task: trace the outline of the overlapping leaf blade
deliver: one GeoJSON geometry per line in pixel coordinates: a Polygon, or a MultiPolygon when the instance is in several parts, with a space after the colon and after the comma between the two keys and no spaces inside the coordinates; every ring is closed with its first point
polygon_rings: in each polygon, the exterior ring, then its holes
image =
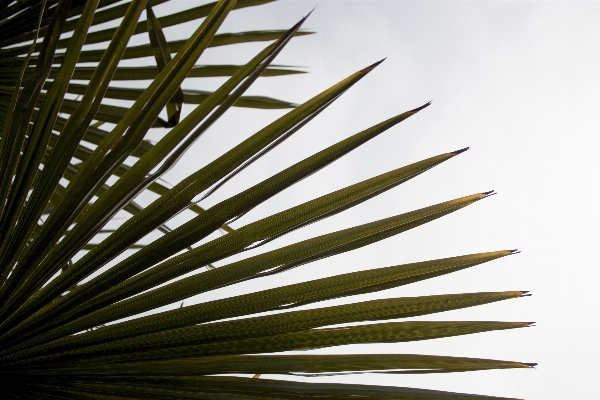
{"type": "MultiPolygon", "coordinates": [[[[7,364],[14,360],[26,358],[25,364],[36,363],[34,356],[42,356],[49,353],[54,354],[40,359],[40,361],[67,358],[82,358],[108,354],[126,354],[144,351],[179,347],[197,344],[273,336],[331,325],[402,318],[423,315],[479,305],[523,296],[524,292],[501,292],[499,293],[479,293],[402,298],[378,300],[332,307],[300,311],[200,325],[154,333],[106,343],[91,345],[89,339],[84,337],[67,338],[45,346],[10,355],[2,360],[7,364]]],[[[396,286],[402,283],[394,282],[396,286]]]]}
{"type": "MultiPolygon", "coordinates": [[[[235,0],[220,0],[187,43],[184,50],[180,51],[174,59],[161,71],[159,75],[121,119],[119,123],[94,151],[82,166],[76,178],[68,188],[63,200],[50,215],[41,232],[28,251],[28,256],[19,264],[21,269],[31,268],[27,284],[23,285],[18,296],[13,296],[14,301],[23,300],[37,287],[56,272],[56,265],[63,265],[70,257],[59,260],[52,259],[53,265],[35,265],[37,261],[43,259],[37,253],[47,254],[43,249],[49,249],[58,241],[69,225],[83,209],[91,198],[112,174],[115,169],[133,152],[155,120],[159,112],[170,99],[210,41],[218,28],[235,3],[235,0]]],[[[136,4],[145,7],[146,1],[141,0],[136,4]]]]}
{"type": "MultiPolygon", "coordinates": [[[[301,24],[301,22],[284,35],[281,41],[267,48],[246,66],[245,71],[241,71],[210,98],[202,106],[198,108],[153,148],[132,168],[126,171],[118,182],[84,215],[87,216],[62,242],[47,261],[37,269],[44,270],[46,266],[59,265],[67,259],[98,231],[122,206],[167,170],[163,168],[149,177],[145,176],[192,129],[193,125],[204,117],[226,97],[227,93],[250,74],[250,82],[244,82],[242,87],[229,97],[226,103],[221,105],[226,110],[253,81],[268,64],[268,61],[277,55],[301,24]]],[[[124,250],[157,226],[152,225],[152,221],[144,220],[140,215],[140,220],[145,222],[145,230],[139,229],[141,224],[135,219],[121,228],[116,234],[79,264],[86,262],[97,252],[104,257],[101,262],[90,263],[84,268],[74,269],[78,275],[65,286],[69,286],[97,269],[124,250]],[[114,242],[118,247],[110,252],[106,251],[114,242]],[[138,226],[138,230],[131,231],[128,226],[138,226]]],[[[185,151],[206,127],[200,126],[177,151],[185,151]]],[[[162,217],[164,221],[180,211],[185,204],[181,204],[178,208],[171,209],[171,215],[162,211],[162,217]]],[[[162,164],[167,168],[181,156],[177,152],[162,164]]],[[[209,126],[212,124],[211,118],[218,118],[218,114],[213,113],[205,123],[209,126]]],[[[171,196],[173,192],[165,192],[165,197],[171,196]]],[[[61,289],[57,289],[52,296],[59,293],[61,289]]],[[[202,177],[201,170],[196,176],[202,177]]]]}
{"type": "MultiPolygon", "coordinates": [[[[39,180],[39,184],[35,187],[28,205],[24,213],[26,217],[21,223],[25,229],[29,229],[33,222],[38,220],[69,162],[80,139],[84,134],[88,125],[101,104],[102,95],[115,70],[132,32],[131,27],[131,21],[137,20],[144,7],[144,1],[139,1],[131,4],[115,37],[108,47],[107,55],[100,64],[76,113],[69,118],[63,134],[59,136],[57,144],[53,147],[52,152],[39,180]]],[[[0,299],[5,299],[9,292],[15,288],[31,267],[34,260],[46,254],[41,250],[48,247],[48,241],[46,237],[65,230],[66,221],[55,224],[49,219],[25,255],[20,257],[20,251],[24,248],[25,240],[20,240],[20,247],[6,265],[8,269],[12,268],[18,258],[21,258],[9,278],[0,290],[0,299]]],[[[69,214],[73,212],[64,200],[63,213],[54,212],[50,215],[55,220],[63,219],[63,214],[69,214]]],[[[13,239],[23,237],[23,233],[13,239]]],[[[100,186],[105,182],[100,182],[100,186]]]]}
{"type": "MultiPolygon", "coordinates": [[[[8,335],[16,335],[26,327],[30,328],[50,319],[54,325],[72,319],[163,283],[205,265],[244,250],[255,243],[268,241],[284,233],[303,225],[344,210],[396,185],[433,166],[443,160],[443,155],[440,159],[429,159],[417,166],[411,165],[351,186],[248,225],[234,232],[167,261],[118,285],[121,276],[131,276],[145,265],[134,265],[108,271],[60,300],[54,305],[41,310],[21,326],[14,329],[8,335]]],[[[250,279],[281,271],[335,254],[354,249],[415,227],[459,209],[487,196],[488,192],[469,196],[382,220],[322,236],[253,257],[244,263],[220,268],[216,271],[185,279],[158,290],[159,296],[153,291],[142,296],[115,305],[115,312],[130,315],[179,300],[198,293],[250,279]],[[123,306],[137,303],[131,310],[123,306]]],[[[111,315],[110,319],[119,319],[117,315],[111,315]]],[[[444,158],[453,157],[452,152],[444,158]]],[[[108,318],[106,314],[101,318],[108,318]]]]}
{"type": "MultiPolygon", "coordinates": [[[[173,329],[216,320],[299,306],[329,299],[357,294],[373,292],[403,285],[453,272],[512,254],[512,251],[499,251],[416,263],[347,274],[272,289],[183,308],[107,327],[101,330],[62,339],[47,347],[42,346],[31,354],[45,353],[50,350],[86,346],[173,329]]],[[[45,340],[36,339],[27,341],[2,354],[8,354],[37,345],[45,340]]]]}

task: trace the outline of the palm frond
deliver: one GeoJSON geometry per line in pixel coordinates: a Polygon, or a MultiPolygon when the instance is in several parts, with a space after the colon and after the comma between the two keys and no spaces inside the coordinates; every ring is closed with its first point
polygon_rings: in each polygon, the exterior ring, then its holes
{"type": "Polygon", "coordinates": [[[225,259],[271,242],[288,233],[344,211],[389,190],[463,153],[464,149],[433,156],[321,196],[234,229],[229,227],[257,206],[428,107],[430,103],[399,114],[352,135],[207,208],[196,204],[214,193],[306,125],[381,63],[377,62],[353,74],[302,104],[244,93],[259,78],[304,73],[301,69],[273,63],[289,42],[313,32],[300,30],[306,16],[291,28],[222,33],[217,31],[230,12],[265,4],[274,0],[223,0],[201,5],[187,3],[185,10],[164,14],[166,0],[24,0],[0,0],[0,217],[0,379],[6,399],[238,398],[242,399],[347,398],[458,399],[491,397],[397,387],[293,382],[293,378],[375,373],[398,374],[442,373],[531,367],[536,364],[485,359],[406,354],[318,355],[268,354],[364,343],[384,343],[425,340],[531,326],[531,322],[469,321],[396,321],[403,318],[431,314],[528,296],[524,291],[466,293],[380,299],[318,308],[317,302],[385,290],[452,273],[516,253],[512,250],[494,251],[348,273],[205,302],[160,312],[156,310],[208,291],[275,274],[387,239],[459,210],[493,194],[482,192],[284,245],[234,261],[225,259]],[[232,107],[291,110],[172,186],[159,179],[232,107]],[[205,49],[254,42],[272,42],[245,64],[200,64],[205,49]],[[186,78],[225,77],[223,85],[212,91],[186,88],[186,78]],[[194,21],[198,28],[187,40],[174,40],[165,29],[194,21]],[[174,217],[189,209],[196,217],[170,228],[174,217]],[[145,207],[135,200],[151,192],[158,198],[145,207]],[[147,139],[151,128],[166,132],[157,143],[147,139]],[[213,376],[219,374],[253,374],[254,378],[213,376]],[[262,374],[283,375],[287,380],[263,379],[262,374]],[[117,220],[123,210],[131,216],[124,222],[117,220]],[[145,88],[127,82],[149,80],[145,88]]]}

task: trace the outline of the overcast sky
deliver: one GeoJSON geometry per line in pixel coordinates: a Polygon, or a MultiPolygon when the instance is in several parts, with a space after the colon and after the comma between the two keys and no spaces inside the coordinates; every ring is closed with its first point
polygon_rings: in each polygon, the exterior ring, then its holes
{"type": "MultiPolygon", "coordinates": [[[[425,320],[471,320],[536,321],[537,327],[412,343],[354,346],[324,349],[321,353],[391,352],[480,357],[540,363],[536,369],[407,376],[367,374],[348,377],[313,378],[309,381],[335,381],[416,387],[531,399],[593,398],[598,386],[596,359],[600,356],[597,287],[599,235],[597,198],[600,67],[600,2],[498,1],[346,1],[286,0],[233,13],[220,32],[288,28],[316,6],[304,27],[318,34],[294,39],[275,63],[305,67],[307,74],[277,78],[262,78],[249,92],[302,103],[343,78],[387,56],[385,61],[307,126],[200,205],[209,206],[350,135],[397,114],[434,100],[431,106],[313,176],[263,204],[235,224],[234,228],[345,186],[416,161],[469,146],[470,150],[417,178],[352,209],[288,235],[260,249],[260,252],[299,240],[397,214],[466,195],[494,189],[498,194],[436,221],[362,249],[303,266],[271,278],[249,282],[196,297],[185,304],[346,272],[501,249],[521,249],[522,253],[450,275],[374,294],[323,303],[319,306],[376,298],[487,291],[530,290],[534,296],[414,319],[425,320]]],[[[237,109],[214,126],[165,179],[174,184],[285,112],[237,109]]],[[[234,47],[209,50],[198,63],[244,63],[266,44],[247,44],[234,47]]],[[[186,88],[204,89],[217,86],[222,80],[187,80],[186,88]]],[[[169,38],[186,37],[185,30],[166,30],[169,38]]],[[[159,16],[176,8],[170,2],[167,8],[157,8],[159,16]]]]}

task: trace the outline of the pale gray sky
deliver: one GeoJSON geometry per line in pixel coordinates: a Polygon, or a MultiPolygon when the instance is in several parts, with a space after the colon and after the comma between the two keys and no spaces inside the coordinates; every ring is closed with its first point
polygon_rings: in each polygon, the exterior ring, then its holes
{"type": "MultiPolygon", "coordinates": [[[[323,303],[318,306],[375,298],[484,291],[531,290],[534,296],[469,309],[423,317],[419,320],[482,320],[537,321],[533,328],[411,343],[333,347],[320,351],[416,353],[491,358],[540,363],[536,369],[407,376],[369,374],[309,380],[396,385],[531,399],[593,398],[598,388],[595,359],[600,356],[596,291],[600,218],[594,183],[600,169],[598,126],[600,75],[600,2],[521,1],[284,1],[233,13],[220,31],[224,32],[288,28],[317,5],[304,27],[318,34],[295,39],[275,62],[307,67],[308,74],[279,78],[263,78],[249,92],[302,103],[346,76],[387,56],[387,60],[302,130],[201,204],[208,206],[349,135],[434,99],[433,105],[254,210],[233,226],[238,226],[375,175],[438,154],[470,146],[471,150],[407,183],[343,213],[292,233],[262,248],[260,252],[295,241],[478,192],[495,189],[499,194],[434,222],[367,247],[306,265],[268,279],[252,281],[194,298],[188,303],[351,271],[487,251],[518,248],[522,253],[443,277],[379,293],[323,303]]],[[[279,116],[281,112],[235,109],[216,124],[165,179],[173,184],[279,116]]],[[[208,51],[198,63],[243,63],[266,44],[248,44],[208,51]]],[[[188,80],[187,88],[207,89],[223,80],[188,80]]],[[[186,31],[167,30],[168,38],[186,37],[186,31]]],[[[172,4],[157,13],[171,12],[172,4]]]]}

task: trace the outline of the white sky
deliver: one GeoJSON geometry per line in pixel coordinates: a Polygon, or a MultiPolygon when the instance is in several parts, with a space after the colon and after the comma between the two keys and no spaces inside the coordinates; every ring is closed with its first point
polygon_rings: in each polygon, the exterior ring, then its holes
{"type": "MultiPolygon", "coordinates": [[[[329,145],[392,116],[435,99],[431,106],[323,170],[270,200],[233,225],[237,227],[331,191],[421,159],[469,146],[471,150],[404,184],[350,210],[292,233],[262,248],[260,252],[306,238],[482,191],[496,190],[499,194],[421,227],[367,247],[307,265],[276,276],[197,296],[185,304],[351,271],[488,251],[518,248],[522,253],[443,277],[379,293],[323,303],[318,306],[376,298],[485,291],[530,290],[534,296],[424,317],[419,320],[476,320],[537,321],[537,327],[410,343],[352,346],[326,349],[320,352],[415,353],[491,358],[540,363],[536,369],[407,376],[367,374],[332,378],[313,378],[309,381],[334,381],[415,387],[531,399],[592,398],[599,388],[595,360],[600,356],[596,291],[599,235],[595,178],[598,174],[598,128],[600,52],[600,2],[438,1],[284,1],[233,13],[220,32],[288,28],[317,5],[304,27],[318,34],[295,39],[275,62],[279,64],[306,66],[309,74],[260,80],[249,92],[302,103],[350,74],[384,57],[388,59],[301,131],[200,205],[210,206],[329,145]]],[[[174,184],[285,112],[234,109],[211,129],[165,179],[174,184]]],[[[249,44],[209,50],[198,63],[243,63],[266,44],[249,44]]],[[[213,89],[222,79],[186,81],[186,88],[213,89]]],[[[187,32],[167,30],[168,39],[185,37],[187,32]]],[[[170,12],[172,4],[156,13],[170,12]]]]}

